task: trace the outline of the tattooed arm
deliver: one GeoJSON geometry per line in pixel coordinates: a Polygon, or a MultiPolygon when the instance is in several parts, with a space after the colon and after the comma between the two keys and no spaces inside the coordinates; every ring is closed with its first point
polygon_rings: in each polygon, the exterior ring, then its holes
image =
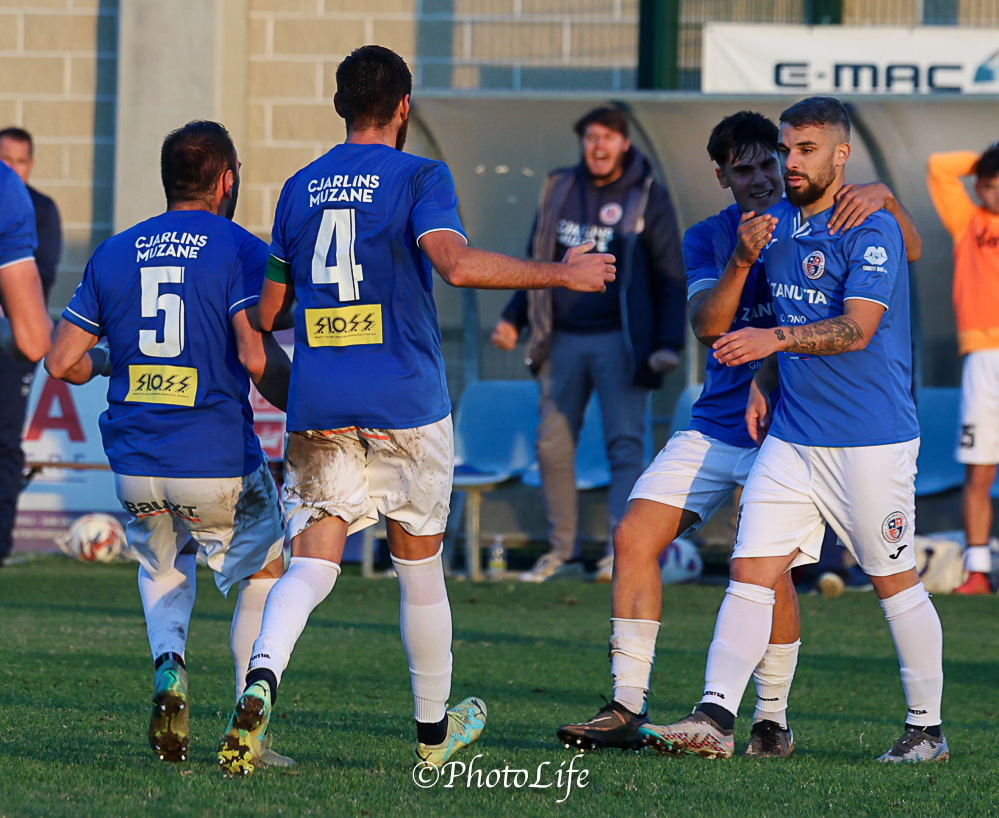
{"type": "Polygon", "coordinates": [[[876,331],[886,309],[879,303],[853,298],[846,301],[844,314],[804,325],[766,329],[747,328],[725,335],[713,345],[715,358],[730,367],[761,359],[780,351],[805,355],[833,355],[864,349],[876,331]]]}

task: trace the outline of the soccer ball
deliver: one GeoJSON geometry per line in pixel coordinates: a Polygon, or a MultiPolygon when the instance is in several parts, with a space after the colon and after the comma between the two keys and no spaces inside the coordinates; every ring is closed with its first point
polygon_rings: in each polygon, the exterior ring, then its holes
{"type": "Polygon", "coordinates": [[[661,558],[661,575],[663,584],[674,584],[692,581],[701,575],[703,567],[703,562],[697,547],[689,540],[682,538],[677,538],[667,548],[661,558]]]}
{"type": "Polygon", "coordinates": [[[71,557],[88,562],[111,562],[119,556],[126,545],[126,537],[123,527],[113,516],[101,513],[92,513],[80,517],[73,522],[67,535],[57,541],[62,551],[71,557]]]}

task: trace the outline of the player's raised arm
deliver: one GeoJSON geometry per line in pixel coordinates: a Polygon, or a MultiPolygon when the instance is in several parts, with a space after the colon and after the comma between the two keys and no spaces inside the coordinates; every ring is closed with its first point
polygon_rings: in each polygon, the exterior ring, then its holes
{"type": "Polygon", "coordinates": [[[777,222],[775,217],[765,214],[757,216],[751,211],[742,215],[737,233],[738,243],[720,277],[711,289],[694,294],[689,301],[690,321],[695,335],[702,344],[710,346],[724,333],[731,328],[749,272],[758,259],[761,251],[769,241],[777,222]]]}
{"type": "Polygon", "coordinates": [[[907,261],[913,262],[919,259],[921,255],[922,241],[913,218],[907,209],[896,199],[887,185],[879,182],[874,183],[846,185],[837,192],[834,210],[828,224],[830,234],[841,230],[845,231],[860,225],[868,216],[877,211],[883,209],[892,214],[898,223],[902,232],[906,251],[907,261]]]}
{"type": "Polygon", "coordinates": [[[854,298],[846,301],[844,314],[808,324],[790,327],[779,327],[766,329],[746,328],[725,336],[712,345],[716,359],[730,367],[765,358],[776,352],[786,352],[803,355],[833,355],[865,349],[875,333],[885,312],[885,306],[875,302],[854,298]]]}
{"type": "Polygon", "coordinates": [[[44,365],[50,376],[77,385],[84,384],[100,375],[110,376],[111,372],[110,354],[106,344],[98,344],[98,336],[86,331],[67,320],[62,320],[57,327],[51,350],[45,358],[44,365]]]}
{"type": "Polygon", "coordinates": [[[268,262],[267,272],[258,303],[248,310],[250,321],[253,326],[263,332],[269,332],[290,327],[288,320],[295,300],[295,289],[288,272],[284,270],[284,280],[278,280],[276,270],[276,260],[271,257],[268,262]]]}
{"type": "Polygon", "coordinates": [[[570,248],[561,262],[549,262],[516,259],[512,257],[468,246],[461,235],[449,230],[439,230],[423,235],[419,241],[420,246],[443,279],[454,286],[483,289],[539,289],[558,286],[581,292],[603,292],[615,276],[614,255],[589,252],[594,245],[592,241],[570,248]]]}
{"type": "Polygon", "coordinates": [[[282,411],[286,411],[291,370],[291,362],[284,350],[270,332],[259,332],[252,326],[248,314],[251,310],[243,310],[233,315],[232,322],[240,361],[261,394],[267,401],[282,411]]]}
{"type": "Polygon", "coordinates": [[[3,266],[0,270],[0,297],[7,317],[0,320],[0,346],[11,355],[35,362],[39,361],[50,350],[52,323],[45,308],[43,291],[35,261],[31,258],[3,266]]]}

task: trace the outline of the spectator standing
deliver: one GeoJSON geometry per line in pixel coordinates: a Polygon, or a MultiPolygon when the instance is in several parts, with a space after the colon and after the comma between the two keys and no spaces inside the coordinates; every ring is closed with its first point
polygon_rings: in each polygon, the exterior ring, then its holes
{"type": "MultiPolygon", "coordinates": [[[[623,516],[630,491],[645,466],[649,390],[661,387],[663,376],[677,367],[683,343],[685,293],[681,240],[667,187],[655,180],[651,163],[630,143],[628,117],[620,110],[602,107],[587,114],[574,125],[581,144],[581,161],[577,166],[553,171],[543,189],[528,250],[533,258],[545,261],[560,260],[569,247],[592,239],[597,252],[612,252],[618,260],[618,278],[602,293],[576,293],[563,288],[515,293],[491,337],[500,350],[514,350],[521,328],[530,327],[527,362],[541,389],[537,446],[551,547],[521,579],[537,583],[578,572],[578,517],[574,457],[585,408],[594,390],[599,395],[611,477],[609,511],[611,532],[623,516]]],[[[610,582],[614,568],[611,544],[598,566],[597,580],[610,582]]]]}
{"type": "Polygon", "coordinates": [[[964,565],[970,576],[955,592],[963,594],[989,594],[990,589],[991,556],[988,545],[993,518],[990,491],[999,461],[999,145],[993,144],[981,156],[969,151],[933,154],[929,157],[927,176],[929,191],[940,218],[954,243],[954,272],[953,295],[960,354],[964,355],[961,403],[961,428],[955,458],[966,466],[962,508],[967,547],[964,565]],[[975,176],[974,188],[979,204],[967,193],[962,178],[975,176]]]}
{"type": "MultiPolygon", "coordinates": [[[[4,396],[0,404],[0,565],[8,557],[12,549],[17,499],[20,491],[24,461],[21,439],[28,397],[35,372],[35,363],[0,348],[0,390],[4,396]]],[[[23,129],[11,127],[0,130],[0,159],[13,170],[24,184],[34,210],[33,223],[37,237],[37,247],[33,253],[46,305],[54,279],[61,251],[61,227],[58,209],[52,199],[27,184],[34,165],[32,136],[23,129]]]]}

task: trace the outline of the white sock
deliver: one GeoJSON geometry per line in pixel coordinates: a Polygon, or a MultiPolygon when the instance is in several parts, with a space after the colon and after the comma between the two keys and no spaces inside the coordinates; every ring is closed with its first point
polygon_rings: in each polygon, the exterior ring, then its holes
{"type": "Polygon", "coordinates": [[[244,690],[245,680],[254,643],[260,632],[265,604],[270,590],[277,582],[278,578],[258,578],[244,580],[240,583],[230,631],[230,645],[234,662],[236,699],[238,700],[244,690]]]}
{"type": "Polygon", "coordinates": [[[718,614],[713,640],[709,649],[706,668],[704,693],[701,702],[719,705],[735,715],[750,677],[766,652],[772,626],[775,591],[762,586],[730,580],[726,593],[718,614]]]}
{"type": "Polygon", "coordinates": [[[799,640],[788,644],[769,644],[762,660],[754,671],[757,693],[757,703],[754,715],[754,723],[769,719],[787,728],[787,704],[789,692],[796,666],[800,644],[799,640]]]}
{"type": "Polygon", "coordinates": [[[617,618],[611,617],[612,633],[610,640],[611,671],[614,682],[613,699],[634,713],[641,714],[645,712],[651,673],[655,656],[656,639],[660,625],[658,621],[650,620],[617,618]]]}
{"type": "Polygon", "coordinates": [[[138,572],[138,585],[144,612],[150,649],[154,659],[169,651],[184,657],[190,621],[196,594],[196,560],[194,554],[179,554],[175,560],[173,569],[162,578],[155,580],[141,566],[138,572]]]}
{"type": "Polygon", "coordinates": [[[452,638],[452,618],[444,577],[441,548],[434,556],[420,560],[405,560],[392,556],[401,590],[400,624],[403,646],[409,662],[414,700],[414,717],[418,722],[439,723],[445,717],[447,701],[450,694],[452,666],[451,644],[452,638]]]}
{"type": "Polygon", "coordinates": [[[880,602],[889,624],[900,662],[900,673],[908,709],[906,723],[916,726],[933,726],[941,724],[941,703],[943,684],[942,655],[942,629],[938,615],[922,582],[880,602]]]}
{"type": "Polygon", "coordinates": [[[970,572],[984,573],[987,574],[991,573],[992,567],[992,559],[990,549],[988,545],[978,545],[976,546],[968,546],[965,552],[964,561],[965,569],[970,572]]]}
{"type": "Polygon", "coordinates": [[[264,668],[272,670],[279,684],[284,670],[288,665],[292,651],[306,624],[311,613],[331,592],[340,573],[340,565],[323,559],[300,557],[292,557],[288,570],[277,582],[269,592],[265,607],[259,636],[254,643],[249,669],[264,668]]]}

